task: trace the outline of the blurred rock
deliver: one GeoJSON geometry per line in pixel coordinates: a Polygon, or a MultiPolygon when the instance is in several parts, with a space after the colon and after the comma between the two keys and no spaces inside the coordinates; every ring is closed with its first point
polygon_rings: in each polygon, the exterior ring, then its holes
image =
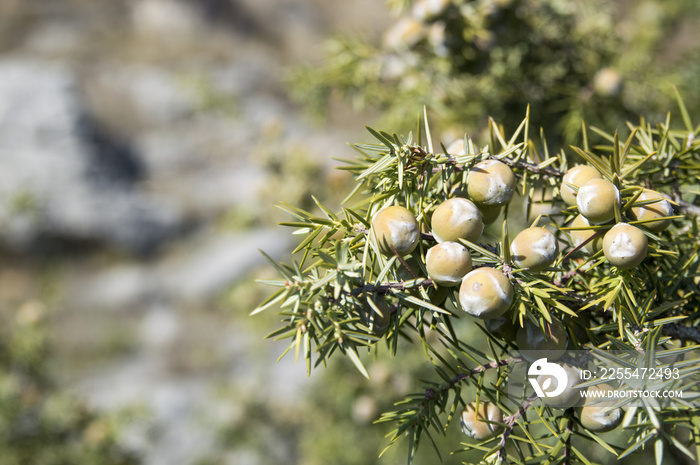
{"type": "Polygon", "coordinates": [[[171,40],[179,40],[186,36],[192,35],[202,27],[201,21],[195,9],[188,3],[176,0],[141,0],[133,3],[132,20],[137,31],[142,33],[167,36],[171,40]]]}
{"type": "Polygon", "coordinates": [[[108,309],[117,311],[147,306],[149,302],[156,301],[160,296],[158,280],[147,266],[135,264],[126,264],[121,266],[112,266],[105,270],[90,270],[87,276],[80,275],[68,283],[68,304],[73,307],[97,310],[108,309]]]}
{"type": "Polygon", "coordinates": [[[0,301],[5,302],[20,302],[31,298],[36,294],[37,290],[36,282],[32,279],[33,277],[25,271],[17,268],[7,267],[0,269],[0,301]]]}
{"type": "Polygon", "coordinates": [[[145,347],[156,350],[168,348],[176,339],[180,333],[182,325],[175,310],[169,306],[156,304],[144,317],[139,328],[141,339],[145,347]]]}
{"type": "Polygon", "coordinates": [[[56,23],[37,28],[26,40],[25,46],[27,51],[31,53],[43,56],[59,56],[63,54],[72,53],[80,47],[81,41],[85,39],[78,30],[69,24],[63,23],[56,23]]]}
{"type": "Polygon", "coordinates": [[[117,94],[131,103],[140,122],[146,125],[148,130],[154,126],[172,125],[192,114],[195,109],[196,103],[186,91],[182,82],[178,82],[178,74],[154,67],[142,66],[114,67],[100,70],[98,77],[103,90],[117,94]]]}
{"type": "Polygon", "coordinates": [[[169,290],[181,300],[188,301],[200,301],[217,295],[228,287],[232,283],[244,277],[255,267],[263,263],[263,257],[259,250],[265,250],[269,255],[276,256],[289,247],[290,239],[278,230],[255,230],[250,232],[228,235],[215,238],[209,238],[205,247],[198,248],[197,253],[190,256],[176,264],[167,266],[167,273],[163,273],[164,279],[164,288],[169,290]]]}
{"type": "MultiPolygon", "coordinates": [[[[212,455],[230,464],[296,463],[289,440],[271,429],[270,451],[261,451],[248,444],[234,447],[219,444],[221,428],[245,419],[251,401],[291,416],[318,377],[307,378],[304,363],[289,356],[276,363],[289,342],[262,340],[266,331],[248,318],[249,304],[235,303],[232,312],[222,312],[217,298],[230,286],[266,262],[258,248],[277,259],[288,255],[293,237],[282,227],[232,232],[227,213],[247,210],[266,214],[261,205],[290,200],[290,193],[270,184],[269,154],[303,151],[310,156],[347,158],[351,151],[344,142],[354,140],[364,121],[347,112],[335,113],[327,131],[309,125],[287,101],[281,82],[287,64],[321,57],[319,42],[332,29],[351,31],[381,31],[389,13],[365,14],[376,6],[373,0],[348,3],[311,0],[169,0],[30,2],[3,0],[0,9],[0,47],[14,55],[0,55],[0,247],[41,257],[47,247],[81,244],[114,247],[134,252],[159,251],[151,256],[64,253],[50,264],[54,268],[30,275],[31,260],[16,257],[21,266],[0,268],[0,300],[23,301],[51,289],[57,299],[49,304],[55,348],[62,383],[98,409],[112,412],[135,405],[144,406],[147,416],[129,423],[120,441],[149,465],[202,463],[212,455]],[[261,200],[261,187],[275,194],[261,200]],[[158,247],[177,233],[179,239],[158,247]]],[[[26,306],[21,318],[31,322],[36,312],[26,306]]],[[[368,419],[367,406],[358,405],[358,416],[368,419]]]]}
{"type": "Polygon", "coordinates": [[[214,407],[209,399],[212,397],[207,378],[195,377],[176,379],[167,377],[158,358],[142,355],[118,366],[118,368],[101,371],[98,376],[83,381],[77,387],[78,391],[85,391],[90,404],[95,407],[106,409],[123,408],[139,403],[146,407],[151,420],[145,423],[133,422],[124,434],[123,443],[130,449],[138,452],[148,465],[185,465],[193,463],[215,445],[215,438],[204,424],[196,420],[204,409],[214,407]]]}
{"type": "Polygon", "coordinates": [[[128,264],[120,266],[111,266],[104,270],[90,270],[88,275],[79,275],[67,281],[67,303],[71,308],[118,311],[146,307],[163,302],[177,304],[212,300],[234,282],[244,277],[254,268],[265,263],[260,250],[264,250],[270,256],[277,257],[290,247],[290,237],[279,230],[259,230],[247,232],[224,234],[216,236],[204,233],[201,238],[202,244],[195,244],[189,253],[182,253],[155,263],[128,264]]]}
{"type": "Polygon", "coordinates": [[[15,58],[0,59],[0,198],[4,199],[0,207],[0,244],[22,253],[42,241],[52,239],[103,244],[137,253],[150,253],[176,232],[179,224],[179,213],[173,205],[150,197],[139,191],[137,182],[144,174],[140,161],[129,145],[105,132],[85,111],[76,88],[75,76],[66,67],[48,62],[15,58]]]}
{"type": "Polygon", "coordinates": [[[239,0],[188,0],[191,4],[199,9],[206,20],[215,24],[221,24],[225,26],[229,26],[235,33],[243,35],[249,35],[260,30],[260,22],[239,0]]]}

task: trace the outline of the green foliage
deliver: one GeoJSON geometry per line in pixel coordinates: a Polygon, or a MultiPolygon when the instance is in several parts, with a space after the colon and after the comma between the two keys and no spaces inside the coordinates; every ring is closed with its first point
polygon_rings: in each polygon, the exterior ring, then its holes
{"type": "Polygon", "coordinates": [[[34,300],[24,304],[14,311],[3,314],[2,325],[0,332],[0,455],[2,463],[8,465],[36,464],[41,465],[90,465],[94,464],[117,465],[127,465],[139,463],[135,457],[117,444],[118,431],[126,419],[118,415],[99,415],[69,394],[58,389],[49,377],[46,317],[46,311],[42,304],[34,300]]]}
{"type": "Polygon", "coordinates": [[[691,101],[697,101],[699,40],[694,31],[700,18],[698,2],[686,0],[627,2],[551,0],[449,0],[441,1],[407,0],[395,3],[400,14],[395,23],[385,32],[383,43],[347,36],[331,39],[326,46],[328,59],[324,66],[298,67],[290,77],[292,93],[316,113],[324,113],[332,95],[341,95],[356,106],[381,109],[388,127],[406,127],[407,119],[427,105],[445,128],[457,129],[461,124],[476,129],[485,127],[485,115],[490,115],[511,129],[516,126],[527,105],[531,105],[532,119],[545,128],[550,138],[574,142],[580,135],[580,121],[611,129],[623,129],[625,121],[639,114],[662,118],[669,101],[671,84],[678,86],[691,101]],[[427,12],[430,4],[439,6],[433,13],[427,12]]]}
{"type": "MultiPolygon", "coordinates": [[[[441,457],[445,456],[440,439],[470,401],[492,401],[504,412],[503,431],[493,439],[450,446],[450,451],[477,453],[488,463],[591,463],[582,447],[590,445],[619,458],[653,447],[659,457],[667,446],[691,456],[700,432],[692,404],[628,406],[622,430],[605,439],[581,425],[576,409],[551,409],[529,397],[524,403],[508,396],[505,384],[524,360],[512,354],[517,342],[500,338],[460,311],[459,288],[439,288],[426,276],[425,254],[435,241],[430,232],[431,213],[440,202],[463,193],[470,170],[481,160],[497,159],[509,166],[517,177],[517,200],[504,207],[503,221],[478,243],[461,240],[470,250],[474,265],[499,268],[515,287],[515,298],[507,317],[518,328],[528,319],[548,334],[554,318],[567,322],[571,348],[597,351],[624,350],[658,354],[674,343],[682,348],[666,353],[681,358],[692,352],[696,357],[677,363],[685,375],[676,387],[697,393],[697,349],[700,342],[699,322],[700,238],[698,231],[700,156],[699,130],[680,99],[682,126],[674,126],[670,115],[656,124],[642,119],[638,125],[628,124],[625,135],[582,126],[582,146],[551,151],[543,135],[532,139],[529,114],[511,135],[490,119],[487,139],[480,144],[465,135],[463,151],[450,151],[433,139],[426,116],[413,133],[403,136],[367,128],[377,142],[353,145],[360,155],[342,168],[353,174],[357,183],[339,212],[332,211],[314,197],[316,213],[285,204],[282,208],[294,219],[283,224],[302,237],[291,265],[269,261],[281,278],[261,281],[278,289],[252,313],[281,308],[282,325],[268,337],[289,341],[288,350],[305,359],[308,372],[340,353],[366,377],[371,355],[389,354],[400,363],[412,345],[420,347],[435,373],[422,389],[399,400],[394,410],[383,413],[379,422],[393,424],[388,445],[407,437],[409,464],[420,444],[431,443],[441,457]],[[621,200],[613,221],[587,228],[603,233],[621,221],[640,227],[649,241],[648,255],[641,265],[626,271],[612,266],[601,251],[581,258],[567,227],[578,213],[578,207],[565,205],[560,196],[563,174],[579,160],[594,167],[619,189],[621,200]],[[412,210],[422,227],[420,244],[410,255],[384,256],[371,231],[372,217],[387,205],[400,205],[412,210]],[[559,239],[561,252],[551,267],[538,271],[516,268],[509,251],[510,238],[519,230],[530,225],[548,226],[559,239]],[[650,204],[637,200],[645,187],[664,193],[676,207],[671,228],[653,233],[632,215],[632,208],[650,204]],[[390,305],[390,324],[378,332],[373,319],[383,311],[366,296],[379,296],[390,305]],[[465,328],[477,326],[483,331],[484,338],[465,337],[465,328]],[[532,214],[544,203],[549,213],[532,214]],[[591,320],[591,324],[573,325],[571,321],[591,320]]],[[[651,366],[655,358],[650,355],[645,362],[651,366]]]]}

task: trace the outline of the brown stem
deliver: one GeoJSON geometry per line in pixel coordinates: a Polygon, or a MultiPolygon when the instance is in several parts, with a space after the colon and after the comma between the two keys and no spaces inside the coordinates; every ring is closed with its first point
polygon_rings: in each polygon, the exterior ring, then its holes
{"type": "Polygon", "coordinates": [[[493,361],[476,367],[467,372],[461,373],[450,380],[448,387],[449,389],[458,383],[475,375],[483,372],[486,370],[524,361],[524,358],[520,357],[509,357],[509,358],[493,361]]]}
{"type": "Polygon", "coordinates": [[[513,430],[518,419],[522,417],[535,399],[538,397],[537,394],[533,394],[525,400],[520,408],[514,414],[504,418],[505,428],[499,444],[499,456],[505,463],[506,459],[506,454],[505,450],[508,439],[513,430]]]}
{"type": "Polygon", "coordinates": [[[571,255],[575,253],[586,245],[602,235],[608,230],[605,229],[600,229],[567,253],[562,260],[564,261],[568,260],[571,255]]]}
{"type": "Polygon", "coordinates": [[[541,168],[535,164],[521,161],[514,161],[506,158],[499,160],[512,168],[518,168],[523,170],[528,171],[534,174],[542,174],[548,176],[559,178],[563,177],[563,173],[557,170],[550,168],[545,167],[541,168]]]}
{"type": "Polygon", "coordinates": [[[571,443],[571,439],[573,435],[573,430],[574,422],[573,413],[569,411],[570,416],[567,422],[565,433],[566,435],[564,453],[564,460],[563,465],[571,465],[572,451],[571,443]]]}
{"type": "Polygon", "coordinates": [[[692,204],[683,200],[679,198],[673,200],[679,205],[675,208],[680,212],[678,213],[683,213],[689,216],[693,216],[700,217],[700,207],[692,204]]]}
{"type": "Polygon", "coordinates": [[[575,268],[573,269],[568,271],[564,273],[561,277],[562,278],[555,279],[553,280],[553,284],[559,287],[563,286],[564,284],[563,283],[572,277],[581,272],[580,268],[575,268]]]}
{"type": "Polygon", "coordinates": [[[410,271],[410,267],[401,255],[393,245],[389,244],[394,254],[400,262],[402,265],[404,267],[410,271]]]}
{"type": "Polygon", "coordinates": [[[489,369],[497,368],[524,361],[525,359],[521,357],[510,357],[508,358],[492,361],[476,367],[466,372],[461,373],[451,379],[448,383],[443,385],[439,390],[439,392],[432,388],[426,389],[424,397],[427,400],[434,400],[438,398],[440,393],[447,391],[460,382],[470,378],[489,369]]]}
{"type": "Polygon", "coordinates": [[[356,289],[360,293],[364,291],[369,292],[375,292],[384,293],[390,290],[398,290],[402,291],[422,287],[429,287],[433,286],[433,279],[428,278],[416,283],[412,285],[407,285],[403,282],[389,282],[383,283],[377,286],[370,284],[366,284],[356,289]]]}
{"type": "Polygon", "coordinates": [[[662,326],[662,334],[674,338],[680,339],[683,344],[687,341],[692,341],[700,345],[700,328],[693,326],[687,326],[674,323],[670,323],[662,326]]]}
{"type": "Polygon", "coordinates": [[[421,239],[432,242],[437,242],[437,241],[432,233],[428,232],[429,233],[423,232],[421,232],[420,235],[421,235],[421,239]]]}
{"type": "Polygon", "coordinates": [[[536,393],[533,394],[524,401],[522,406],[512,415],[509,416],[504,419],[504,423],[506,424],[506,428],[510,428],[512,430],[516,423],[518,419],[520,419],[531,405],[534,400],[538,397],[536,393]]]}

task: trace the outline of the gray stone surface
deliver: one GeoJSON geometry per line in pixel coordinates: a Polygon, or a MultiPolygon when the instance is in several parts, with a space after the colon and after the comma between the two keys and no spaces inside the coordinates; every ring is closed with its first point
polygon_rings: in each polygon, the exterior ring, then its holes
{"type": "Polygon", "coordinates": [[[260,229],[245,232],[214,235],[203,234],[188,251],[153,262],[132,263],[100,269],[91,269],[85,274],[78,274],[67,280],[67,305],[73,308],[118,311],[148,307],[154,303],[165,302],[175,305],[197,304],[213,299],[232,284],[247,276],[250,271],[264,262],[260,249],[273,257],[280,257],[291,244],[290,237],[275,229],[260,229]]]}
{"type": "MultiPolygon", "coordinates": [[[[312,388],[303,363],[294,364],[293,355],[276,362],[288,342],[262,341],[269,328],[251,330],[246,307],[231,316],[216,301],[232,286],[265,263],[259,249],[286,261],[292,238],[286,229],[269,225],[252,230],[230,231],[220,224],[232,210],[261,210],[260,193],[267,180],[264,154],[306,150],[312,158],[346,157],[353,152],[345,144],[363,129],[344,120],[338,127],[322,128],[309,123],[286,98],[282,81],[288,64],[319,57],[319,41],[332,26],[355,30],[383,22],[380,14],[368,19],[364,12],[375,0],[359,0],[353,5],[312,0],[161,0],[74,2],[41,3],[41,13],[0,58],[0,246],[22,261],[25,256],[41,256],[53,244],[55,274],[50,284],[56,288],[54,333],[69,342],[54,355],[70,366],[63,385],[103,411],[143,404],[149,416],[128,426],[122,443],[139,453],[146,465],[188,465],[215,452],[224,464],[251,465],[266,463],[263,452],[244,444],[223,451],[216,441],[217,427],[240,421],[246,410],[239,397],[269,406],[294,406],[312,388]],[[236,394],[222,400],[222,386],[236,394]],[[88,243],[88,251],[72,246],[88,243]]],[[[14,300],[20,287],[4,274],[0,284],[14,300]]],[[[290,438],[274,437],[281,464],[290,438]]],[[[37,289],[43,286],[47,275],[33,276],[37,289]]],[[[264,199],[265,204],[287,201],[281,192],[276,200],[264,199]]]]}
{"type": "Polygon", "coordinates": [[[179,214],[175,206],[163,200],[150,197],[137,189],[141,169],[138,157],[126,144],[105,134],[88,115],[78,94],[74,75],[68,67],[50,62],[16,58],[0,59],[0,199],[0,240],[8,247],[23,251],[45,239],[97,242],[139,253],[151,251],[176,232],[179,222],[179,214]]]}

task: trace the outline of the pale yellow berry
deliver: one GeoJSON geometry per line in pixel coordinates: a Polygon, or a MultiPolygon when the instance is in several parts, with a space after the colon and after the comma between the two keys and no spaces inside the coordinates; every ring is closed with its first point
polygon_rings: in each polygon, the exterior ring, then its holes
{"type": "Polygon", "coordinates": [[[460,197],[456,197],[447,200],[439,205],[435,210],[431,218],[432,234],[438,242],[445,242],[449,241],[456,242],[460,239],[464,239],[473,242],[477,241],[481,235],[483,230],[483,224],[480,212],[476,205],[469,200],[460,197]]]}
{"type": "Polygon", "coordinates": [[[577,193],[569,184],[579,188],[592,179],[601,179],[602,175],[593,167],[586,165],[578,165],[569,169],[563,176],[561,187],[561,194],[562,198],[567,205],[576,205],[577,201],[576,202],[577,193]]]}
{"type": "Polygon", "coordinates": [[[453,156],[462,155],[466,155],[466,149],[465,145],[464,138],[458,138],[460,139],[455,139],[452,143],[448,145],[446,149],[446,153],[453,156]]]}
{"type": "Polygon", "coordinates": [[[513,301],[514,291],[509,279],[500,271],[486,266],[472,271],[463,278],[459,293],[459,298],[462,309],[469,314],[481,319],[487,319],[496,318],[504,314],[510,307],[513,301]]]}
{"type": "Polygon", "coordinates": [[[498,406],[488,401],[479,401],[478,410],[475,402],[470,402],[462,412],[461,417],[461,425],[463,433],[473,439],[480,440],[484,440],[493,437],[503,429],[503,425],[499,424],[503,421],[502,413],[498,406]]]}
{"type": "Polygon", "coordinates": [[[648,241],[646,236],[640,228],[624,223],[618,223],[605,234],[603,241],[603,249],[605,256],[611,264],[622,270],[632,269],[642,263],[647,254],[648,246],[648,241]]]}
{"type": "MultiPolygon", "coordinates": [[[[583,382],[580,369],[571,365],[564,363],[559,363],[566,374],[566,382],[564,392],[555,396],[547,396],[541,399],[548,407],[559,408],[565,408],[579,406],[583,401],[583,397],[579,388],[574,387],[583,382]]],[[[554,392],[558,387],[558,382],[556,377],[548,375],[540,375],[536,378],[540,386],[545,386],[549,380],[549,388],[546,392],[554,392]]]]}
{"type": "MultiPolygon", "coordinates": [[[[500,216],[502,209],[502,205],[487,205],[482,203],[476,205],[481,215],[481,218],[484,225],[488,225],[493,223],[500,216]]],[[[469,199],[466,186],[461,186],[453,192],[455,196],[469,199]]]]}
{"type": "Polygon", "coordinates": [[[525,229],[518,234],[511,243],[510,250],[513,261],[517,267],[536,271],[544,269],[548,267],[556,260],[559,250],[557,240],[553,233],[546,229],[539,227],[532,227],[525,229]]]}
{"type": "Polygon", "coordinates": [[[614,219],[615,215],[615,210],[620,206],[620,196],[619,191],[613,183],[604,179],[592,179],[582,185],[579,190],[576,199],[579,211],[591,224],[599,224],[606,223],[614,219]]]}
{"type": "Polygon", "coordinates": [[[632,208],[632,213],[637,220],[643,221],[659,219],[656,221],[650,221],[639,224],[652,232],[659,232],[665,230],[673,221],[665,217],[673,216],[673,207],[669,201],[660,193],[649,189],[644,189],[636,201],[640,202],[658,199],[658,201],[641,206],[632,208]]]}
{"type": "Polygon", "coordinates": [[[612,392],[615,390],[609,384],[599,384],[588,388],[589,395],[586,397],[582,408],[580,412],[580,420],[582,425],[589,430],[596,432],[607,432],[616,428],[623,421],[623,412],[621,408],[611,408],[616,402],[616,398],[614,398],[612,392]],[[609,393],[608,398],[600,397],[596,397],[590,394],[597,391],[609,393]]]}
{"type": "Polygon", "coordinates": [[[381,253],[387,256],[393,256],[395,252],[402,256],[409,254],[415,249],[419,242],[420,238],[420,232],[418,223],[414,215],[406,208],[399,206],[390,206],[379,211],[374,217],[372,221],[372,232],[377,241],[381,253]]]}
{"type": "Polygon", "coordinates": [[[503,205],[509,203],[515,192],[515,186],[516,182],[515,177],[511,169],[506,164],[494,159],[490,159],[477,163],[470,171],[467,178],[467,192],[470,198],[478,204],[495,205],[503,205]]]}
{"type": "Polygon", "coordinates": [[[620,91],[622,84],[622,78],[619,72],[613,68],[607,67],[599,70],[594,77],[593,84],[593,88],[597,94],[607,97],[617,95],[620,91]]]}
{"type": "MultiPolygon", "coordinates": [[[[603,239],[603,234],[596,230],[590,229],[575,229],[570,231],[570,232],[574,247],[577,247],[585,242],[594,235],[598,234],[596,238],[591,240],[581,247],[579,250],[589,255],[593,255],[602,249],[603,239]]],[[[577,215],[569,226],[573,228],[584,227],[588,227],[592,226],[585,217],[581,215],[577,215]]]]}
{"type": "Polygon", "coordinates": [[[451,287],[456,286],[461,283],[462,278],[471,270],[472,266],[471,256],[467,248],[462,244],[454,242],[444,242],[431,247],[426,254],[426,269],[429,277],[437,284],[447,287],[451,287]]]}
{"type": "Polygon", "coordinates": [[[591,166],[585,165],[577,165],[567,171],[562,179],[561,188],[561,199],[568,205],[576,205],[576,191],[569,184],[574,185],[578,189],[592,179],[602,179],[602,176],[599,171],[591,166]]]}

